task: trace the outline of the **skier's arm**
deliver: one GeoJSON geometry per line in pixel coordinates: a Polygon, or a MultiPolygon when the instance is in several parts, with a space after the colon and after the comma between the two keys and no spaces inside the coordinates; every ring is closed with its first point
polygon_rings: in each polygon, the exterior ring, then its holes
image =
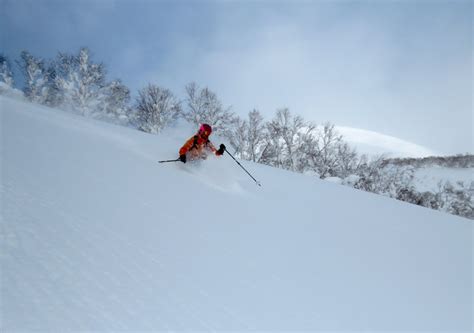
{"type": "Polygon", "coordinates": [[[219,156],[223,155],[225,148],[226,147],[222,144],[221,143],[220,147],[218,151],[213,144],[209,141],[208,143],[208,147],[212,150],[212,152],[218,156],[219,156]]]}
{"type": "Polygon", "coordinates": [[[217,150],[214,145],[213,145],[211,141],[208,141],[207,146],[214,154],[216,154],[217,150]]]}
{"type": "Polygon", "coordinates": [[[192,137],[183,145],[179,151],[179,155],[185,155],[193,145],[194,143],[194,137],[192,137]]]}

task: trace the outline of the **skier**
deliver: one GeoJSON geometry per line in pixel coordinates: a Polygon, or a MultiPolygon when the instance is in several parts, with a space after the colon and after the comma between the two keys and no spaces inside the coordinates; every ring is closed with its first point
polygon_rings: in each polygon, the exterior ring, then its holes
{"type": "Polygon", "coordinates": [[[216,156],[222,156],[226,148],[224,144],[220,144],[218,151],[210,141],[209,138],[212,132],[211,126],[207,124],[202,124],[199,129],[197,133],[192,137],[186,141],[179,151],[179,160],[184,163],[186,163],[188,153],[190,160],[195,160],[199,158],[204,159],[207,157],[206,150],[213,152],[216,156]]]}

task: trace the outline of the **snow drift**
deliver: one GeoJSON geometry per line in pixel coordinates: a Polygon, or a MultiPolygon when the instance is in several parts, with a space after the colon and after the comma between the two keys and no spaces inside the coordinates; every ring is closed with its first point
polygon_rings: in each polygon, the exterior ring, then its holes
{"type": "Polygon", "coordinates": [[[434,330],[467,331],[472,330],[472,246],[473,226],[471,221],[298,174],[246,162],[244,164],[264,186],[259,188],[228,156],[210,158],[198,165],[158,164],[157,159],[175,158],[179,147],[191,133],[173,129],[156,136],[80,117],[60,111],[0,97],[2,139],[1,146],[1,305],[1,331],[26,330],[294,330],[434,330]]]}

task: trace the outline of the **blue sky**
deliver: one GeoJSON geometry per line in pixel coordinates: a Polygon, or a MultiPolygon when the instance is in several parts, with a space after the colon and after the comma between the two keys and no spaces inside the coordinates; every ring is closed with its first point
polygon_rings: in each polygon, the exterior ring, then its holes
{"type": "Polygon", "coordinates": [[[318,123],[328,121],[338,125],[366,129],[398,137],[446,154],[473,152],[472,68],[473,64],[473,7],[471,1],[456,0],[436,1],[164,1],[100,0],[96,1],[0,0],[1,51],[14,60],[24,48],[39,57],[52,58],[59,52],[77,52],[82,45],[91,48],[94,60],[104,62],[111,78],[120,78],[135,93],[150,82],[168,88],[182,98],[186,83],[194,81],[215,91],[226,105],[232,105],[234,111],[243,116],[256,107],[269,119],[279,107],[288,107],[292,111],[318,123]]]}

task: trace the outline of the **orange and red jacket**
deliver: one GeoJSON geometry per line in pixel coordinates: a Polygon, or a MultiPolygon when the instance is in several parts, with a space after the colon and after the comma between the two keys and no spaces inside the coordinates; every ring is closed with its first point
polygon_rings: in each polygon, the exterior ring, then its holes
{"type": "Polygon", "coordinates": [[[198,134],[197,134],[192,137],[186,141],[186,142],[181,148],[179,151],[179,155],[183,155],[187,153],[188,152],[192,152],[194,156],[199,156],[203,152],[204,148],[207,148],[217,155],[221,155],[214,146],[209,140],[208,138],[204,138],[198,134]]]}

